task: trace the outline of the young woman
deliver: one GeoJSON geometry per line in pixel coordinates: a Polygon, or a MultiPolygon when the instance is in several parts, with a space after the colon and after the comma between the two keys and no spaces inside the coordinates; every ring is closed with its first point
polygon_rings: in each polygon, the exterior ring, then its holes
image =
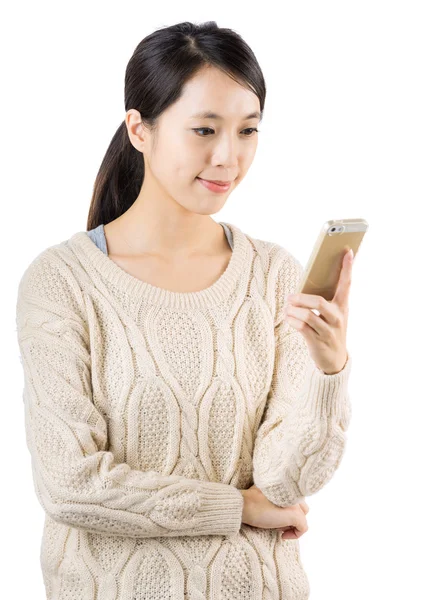
{"type": "Polygon", "coordinates": [[[155,31],[139,43],[128,64],[125,79],[125,119],[113,137],[97,176],[86,230],[39,253],[21,277],[17,303],[17,330],[25,378],[24,394],[27,441],[31,453],[36,493],[46,515],[41,552],[41,565],[48,599],[111,600],[184,598],[304,600],[309,597],[309,584],[300,558],[299,537],[307,531],[305,497],[318,491],[328,482],[341,461],[350,414],[348,383],[351,360],[335,361],[327,369],[313,361],[297,324],[303,320],[300,311],[286,317],[288,295],[295,291],[303,270],[299,261],[281,245],[249,236],[235,225],[212,219],[245,176],[255,156],[266,93],[262,72],[249,46],[234,32],[210,22],[198,25],[186,22],[155,31]]]}

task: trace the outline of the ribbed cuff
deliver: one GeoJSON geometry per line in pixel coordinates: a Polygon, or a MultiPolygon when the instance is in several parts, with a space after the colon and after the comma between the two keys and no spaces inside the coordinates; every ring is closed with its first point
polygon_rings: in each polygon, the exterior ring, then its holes
{"type": "Polygon", "coordinates": [[[300,394],[301,403],[297,402],[297,408],[306,407],[310,406],[314,413],[319,417],[325,415],[329,418],[340,420],[343,416],[346,408],[342,405],[347,399],[348,383],[352,365],[352,357],[348,351],[348,358],[346,363],[342,370],[334,374],[326,374],[315,366],[313,362],[313,369],[308,371],[303,387],[300,394]]]}
{"type": "Polygon", "coordinates": [[[288,479],[284,482],[264,484],[257,482],[256,484],[268,500],[277,506],[282,507],[286,507],[293,506],[304,499],[296,482],[290,479],[288,479]]]}
{"type": "Polygon", "coordinates": [[[201,482],[200,494],[202,505],[199,511],[199,520],[196,528],[199,535],[232,535],[238,533],[242,524],[242,517],[244,502],[243,494],[234,486],[220,483],[201,482]]]}

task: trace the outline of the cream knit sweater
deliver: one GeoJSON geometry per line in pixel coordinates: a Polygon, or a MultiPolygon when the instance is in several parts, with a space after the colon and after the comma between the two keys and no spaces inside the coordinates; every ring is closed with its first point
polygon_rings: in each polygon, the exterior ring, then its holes
{"type": "Polygon", "coordinates": [[[130,275],[103,253],[83,230],[38,254],[20,279],[16,310],[17,331],[23,369],[26,438],[31,458],[36,495],[46,514],[40,560],[48,600],[179,600],[185,598],[197,600],[303,600],[309,598],[309,585],[300,556],[299,540],[283,540],[278,530],[256,528],[242,523],[243,496],[240,491],[255,483],[272,502],[284,508],[323,489],[341,463],[351,411],[348,389],[351,355],[342,371],[328,376],[318,369],[310,357],[303,336],[282,318],[287,296],[295,290],[304,269],[296,258],[281,245],[253,238],[228,222],[233,235],[234,251],[225,272],[209,288],[189,293],[173,292],[148,284],[130,275]]]}

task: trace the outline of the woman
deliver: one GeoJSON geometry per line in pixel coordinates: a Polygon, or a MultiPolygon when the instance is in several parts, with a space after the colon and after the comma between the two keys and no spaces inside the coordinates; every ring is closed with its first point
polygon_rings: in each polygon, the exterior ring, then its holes
{"type": "Polygon", "coordinates": [[[325,486],[341,461],[351,411],[347,387],[351,361],[322,370],[311,358],[304,338],[296,326],[302,314],[286,317],[288,295],[296,289],[303,270],[298,260],[281,245],[252,237],[233,224],[212,219],[247,173],[255,154],[266,94],[264,79],[252,51],[237,33],[210,22],[200,25],[185,22],[155,31],[139,43],[127,67],[125,81],[125,118],[111,141],[95,183],[86,230],[43,251],[33,260],[20,281],[17,305],[17,330],[25,377],[24,395],[27,442],[31,453],[36,493],[46,515],[40,560],[48,598],[104,599],[229,598],[301,600],[309,597],[309,584],[301,562],[298,538],[307,530],[305,497],[325,486]]]}

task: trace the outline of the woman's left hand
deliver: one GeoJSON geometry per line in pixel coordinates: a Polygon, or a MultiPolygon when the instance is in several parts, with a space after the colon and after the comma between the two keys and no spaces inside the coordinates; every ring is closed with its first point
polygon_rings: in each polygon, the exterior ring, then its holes
{"type": "Polygon", "coordinates": [[[320,295],[314,295],[299,293],[288,296],[289,304],[285,313],[289,324],[301,332],[307,343],[310,355],[317,367],[326,374],[335,374],[342,370],[346,363],[348,356],[346,345],[346,335],[348,315],[348,304],[353,262],[353,252],[350,250],[345,253],[343,260],[336,292],[332,300],[328,301],[320,295]],[[319,316],[310,309],[315,309],[320,312],[319,316]]]}

